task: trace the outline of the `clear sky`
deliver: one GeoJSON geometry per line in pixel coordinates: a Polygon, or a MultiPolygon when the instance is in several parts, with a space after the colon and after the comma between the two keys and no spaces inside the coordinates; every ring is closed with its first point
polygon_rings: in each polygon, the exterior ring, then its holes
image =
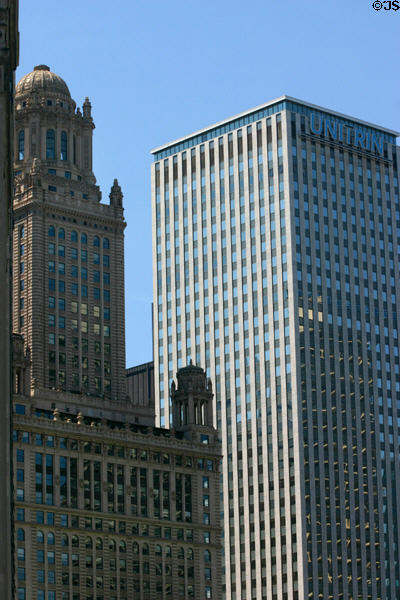
{"type": "Polygon", "coordinates": [[[280,96],[286,94],[396,130],[400,130],[400,10],[373,10],[372,0],[167,0],[69,0],[65,2],[50,0],[20,0],[20,66],[17,72],[17,80],[43,62],[64,79],[79,106],[88,95],[92,103],[96,129],[94,133],[94,173],[106,199],[115,176],[123,189],[126,221],[125,258],[127,367],[152,360],[151,323],[152,267],[150,179],[151,149],[280,96]]]}

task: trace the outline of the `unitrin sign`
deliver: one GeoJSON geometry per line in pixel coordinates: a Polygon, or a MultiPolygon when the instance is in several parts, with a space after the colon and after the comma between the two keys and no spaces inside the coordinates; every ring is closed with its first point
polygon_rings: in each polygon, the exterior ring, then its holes
{"type": "Polygon", "coordinates": [[[310,114],[310,129],[311,133],[318,136],[322,135],[333,140],[340,142],[372,152],[376,151],[383,156],[383,138],[371,132],[366,131],[355,126],[346,125],[332,118],[318,116],[314,113],[310,114]]]}

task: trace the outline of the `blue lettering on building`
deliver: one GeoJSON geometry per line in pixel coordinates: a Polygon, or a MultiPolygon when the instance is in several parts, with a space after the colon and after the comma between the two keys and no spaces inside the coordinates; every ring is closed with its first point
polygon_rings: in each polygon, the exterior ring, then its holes
{"type": "Polygon", "coordinates": [[[356,126],[345,125],[332,118],[319,116],[311,112],[310,121],[310,129],[311,133],[318,136],[322,135],[327,138],[369,151],[378,153],[383,155],[383,137],[374,133],[368,132],[356,126]]]}

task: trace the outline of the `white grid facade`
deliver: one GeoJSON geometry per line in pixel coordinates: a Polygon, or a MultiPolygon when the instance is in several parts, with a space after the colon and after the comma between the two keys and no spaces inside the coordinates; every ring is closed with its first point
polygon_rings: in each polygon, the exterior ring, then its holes
{"type": "Polygon", "coordinates": [[[215,419],[222,438],[226,599],[393,598],[399,591],[397,504],[399,480],[397,406],[400,401],[397,323],[399,296],[396,220],[400,223],[395,133],[288,98],[281,99],[155,151],[152,179],[154,237],[154,339],[156,410],[160,424],[170,423],[168,389],[175,370],[192,360],[206,369],[215,385],[215,419]],[[328,117],[353,132],[344,141],[310,132],[310,111],[321,120],[328,117]],[[382,154],[370,144],[373,135],[380,136],[382,154]]]}

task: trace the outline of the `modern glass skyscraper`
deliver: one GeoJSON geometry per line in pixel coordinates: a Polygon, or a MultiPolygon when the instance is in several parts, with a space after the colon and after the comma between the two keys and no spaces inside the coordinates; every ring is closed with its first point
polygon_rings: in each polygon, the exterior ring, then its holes
{"type": "Polygon", "coordinates": [[[215,416],[223,446],[223,508],[226,598],[231,600],[376,599],[399,599],[400,439],[399,311],[400,295],[399,268],[400,219],[397,133],[288,97],[281,98],[155,150],[152,174],[154,236],[154,353],[158,419],[161,424],[170,423],[169,383],[177,370],[192,358],[215,382],[215,416]]]}

